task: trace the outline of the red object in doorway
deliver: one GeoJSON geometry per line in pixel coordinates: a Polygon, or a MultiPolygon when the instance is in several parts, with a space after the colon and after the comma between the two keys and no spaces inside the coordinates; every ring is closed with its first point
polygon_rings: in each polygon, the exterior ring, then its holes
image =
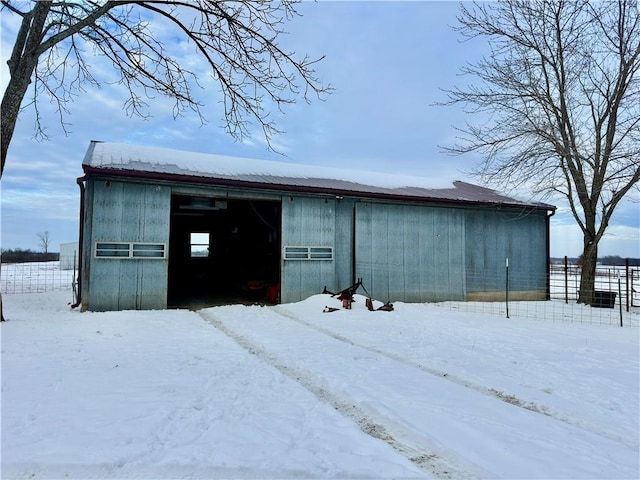
{"type": "Polygon", "coordinates": [[[274,284],[267,287],[267,293],[266,298],[268,303],[275,304],[279,301],[278,300],[280,285],[278,284],[274,284]]]}

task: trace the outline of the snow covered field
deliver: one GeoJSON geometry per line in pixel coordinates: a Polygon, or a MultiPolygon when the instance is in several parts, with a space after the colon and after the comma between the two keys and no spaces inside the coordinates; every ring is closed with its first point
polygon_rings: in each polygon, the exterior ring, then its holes
{"type": "Polygon", "coordinates": [[[0,272],[0,291],[5,294],[43,292],[57,290],[70,290],[77,277],[77,271],[60,269],[60,261],[45,262],[9,263],[2,264],[0,272]]]}
{"type": "Polygon", "coordinates": [[[69,291],[4,295],[6,322],[0,326],[2,349],[2,478],[154,478],[616,478],[640,478],[639,451],[640,386],[639,329],[512,318],[451,310],[429,305],[396,303],[394,312],[367,312],[361,296],[351,310],[322,313],[325,306],[340,306],[328,295],[318,295],[299,303],[268,307],[233,305],[202,310],[84,313],[68,310],[69,291]]]}

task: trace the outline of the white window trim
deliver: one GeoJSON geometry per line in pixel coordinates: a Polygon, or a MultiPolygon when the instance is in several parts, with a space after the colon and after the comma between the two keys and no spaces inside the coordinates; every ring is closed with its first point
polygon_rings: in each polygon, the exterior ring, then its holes
{"type": "Polygon", "coordinates": [[[211,236],[211,232],[191,232],[189,241],[190,245],[190,259],[208,259],[211,253],[210,248],[211,236]],[[200,235],[206,235],[206,243],[193,242],[193,234],[200,235]],[[194,247],[202,247],[195,251],[205,253],[201,254],[194,255],[194,247]]]}
{"type": "Polygon", "coordinates": [[[303,260],[314,261],[330,261],[334,260],[333,246],[311,246],[289,245],[285,245],[283,251],[283,259],[287,261],[299,261],[303,260]]]}
{"type": "Polygon", "coordinates": [[[117,260],[127,259],[140,260],[161,260],[167,258],[167,244],[159,242],[120,242],[102,241],[100,242],[95,242],[94,249],[94,258],[100,259],[117,260]],[[105,253],[118,251],[123,253],[123,255],[109,255],[105,253]],[[148,255],[140,254],[141,252],[152,253],[158,253],[162,255],[148,255]],[[141,246],[157,247],[155,248],[138,248],[141,246]],[[115,246],[115,248],[109,248],[107,247],[115,246]]]}

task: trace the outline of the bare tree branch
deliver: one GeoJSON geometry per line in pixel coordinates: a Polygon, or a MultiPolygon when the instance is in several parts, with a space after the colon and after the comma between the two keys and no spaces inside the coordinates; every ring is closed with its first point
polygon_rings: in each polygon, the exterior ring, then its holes
{"type": "Polygon", "coordinates": [[[209,0],[175,1],[112,0],[42,1],[25,4],[18,1],[2,0],[0,4],[7,13],[22,16],[22,21],[9,62],[11,76],[2,101],[2,172],[17,117],[28,89],[34,93],[27,105],[36,109],[36,136],[47,137],[37,109],[43,95],[55,103],[61,124],[65,130],[69,103],[84,91],[84,85],[102,86],[106,81],[93,75],[87,57],[96,52],[108,59],[119,77],[116,81],[129,92],[125,107],[127,114],[145,117],[156,94],[172,99],[174,118],[190,110],[205,124],[202,80],[209,78],[217,82],[223,108],[222,116],[226,131],[239,140],[250,134],[250,129],[255,123],[261,127],[269,148],[271,138],[280,132],[271,117],[272,110],[279,110],[301,98],[308,102],[313,94],[319,99],[331,91],[331,86],[323,86],[315,75],[314,65],[323,58],[313,59],[283,50],[278,44],[285,23],[297,14],[294,0],[267,2],[259,0],[239,0],[232,2],[209,0]],[[162,40],[164,31],[173,32],[180,41],[192,45],[201,62],[195,71],[181,58],[175,58],[162,40]]]}
{"type": "Polygon", "coordinates": [[[476,172],[486,180],[504,185],[526,183],[540,193],[562,193],[584,236],[583,268],[587,271],[581,286],[581,300],[589,304],[594,280],[588,271],[595,270],[598,243],[604,234],[617,205],[631,189],[638,188],[640,173],[640,21],[637,1],[631,0],[605,2],[546,0],[506,0],[501,2],[461,4],[458,29],[464,39],[486,38],[491,49],[487,57],[465,66],[461,71],[477,80],[469,87],[448,89],[449,100],[445,105],[462,104],[470,112],[488,119],[476,124],[468,124],[461,129],[457,144],[445,147],[446,151],[456,154],[478,151],[485,159],[476,172]]]}

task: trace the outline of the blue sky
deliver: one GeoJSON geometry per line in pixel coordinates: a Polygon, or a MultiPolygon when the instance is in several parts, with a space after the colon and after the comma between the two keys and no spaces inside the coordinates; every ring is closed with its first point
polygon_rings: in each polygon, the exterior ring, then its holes
{"type": "MultiPolygon", "coordinates": [[[[210,122],[203,127],[193,114],[173,120],[170,101],[160,98],[151,105],[150,119],[128,118],[123,110],[124,92],[116,86],[104,85],[101,89],[89,88],[70,106],[71,114],[66,117],[69,133],[65,135],[53,107],[46,102],[40,105],[50,140],[39,142],[33,138],[34,114],[27,108],[20,118],[10,149],[2,184],[2,248],[39,248],[38,232],[50,231],[51,250],[56,252],[59,244],[78,240],[79,189],[74,180],[82,174],[81,163],[90,140],[130,143],[278,161],[424,176],[444,181],[462,180],[479,183],[467,173],[481,160],[474,155],[450,156],[441,152],[442,145],[451,145],[455,137],[455,126],[462,126],[469,117],[458,107],[434,106],[446,98],[441,89],[470,82],[458,73],[465,62],[477,60],[487,48],[482,42],[460,43],[458,34],[453,31],[459,6],[457,2],[305,2],[298,9],[304,15],[287,24],[288,35],[280,42],[288,48],[312,56],[327,56],[317,67],[318,76],[336,89],[325,101],[300,102],[272,115],[279,128],[286,132],[272,141],[283,156],[268,151],[259,131],[243,142],[236,142],[223,132],[216,88],[199,93],[206,106],[203,112],[210,122]]],[[[639,204],[628,201],[621,205],[600,245],[600,255],[640,256],[640,236],[639,204]]],[[[581,235],[563,202],[554,201],[559,211],[552,219],[551,255],[577,256],[581,251],[581,235]]],[[[2,12],[2,89],[6,83],[6,62],[14,36],[16,19],[2,12]]],[[[109,75],[109,68],[95,58],[95,67],[109,75]]],[[[527,192],[511,192],[525,197],[527,192]]]]}

